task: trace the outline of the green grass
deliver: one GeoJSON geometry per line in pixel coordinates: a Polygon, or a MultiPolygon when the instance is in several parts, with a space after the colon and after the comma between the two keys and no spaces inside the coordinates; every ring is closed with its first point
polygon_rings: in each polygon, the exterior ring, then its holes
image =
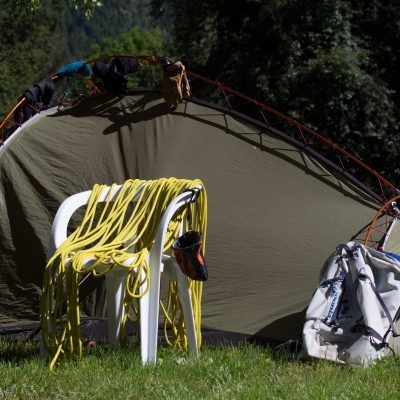
{"type": "Polygon", "coordinates": [[[186,399],[391,399],[400,399],[400,357],[389,357],[368,368],[341,366],[328,362],[300,360],[290,354],[252,345],[204,347],[198,359],[167,348],[159,348],[157,365],[141,367],[138,348],[133,345],[122,350],[112,351],[105,345],[98,345],[93,349],[87,349],[81,361],[64,361],[51,373],[38,357],[38,342],[23,343],[2,340],[0,344],[0,399],[186,399]]]}

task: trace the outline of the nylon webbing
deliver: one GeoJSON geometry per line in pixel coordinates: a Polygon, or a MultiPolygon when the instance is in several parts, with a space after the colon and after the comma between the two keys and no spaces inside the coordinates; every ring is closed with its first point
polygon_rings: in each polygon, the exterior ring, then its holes
{"type": "MultiPolygon", "coordinates": [[[[397,334],[394,336],[398,336],[397,331],[396,333],[393,321],[393,320],[388,309],[378,291],[375,285],[370,278],[366,275],[361,275],[360,273],[359,277],[363,276],[362,277],[369,280],[370,285],[386,316],[389,322],[389,328],[383,337],[384,338],[379,339],[386,343],[387,343],[386,340],[387,336],[390,332],[391,331],[397,334]]],[[[373,328],[367,327],[371,330],[373,328]]]]}

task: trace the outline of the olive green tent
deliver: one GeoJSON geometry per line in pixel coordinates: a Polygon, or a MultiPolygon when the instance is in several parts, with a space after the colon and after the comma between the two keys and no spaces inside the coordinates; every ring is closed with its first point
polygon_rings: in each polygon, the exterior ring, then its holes
{"type": "MultiPolygon", "coordinates": [[[[201,178],[205,184],[209,201],[206,257],[209,270],[209,280],[204,284],[203,301],[203,326],[227,336],[234,334],[284,340],[300,335],[303,323],[303,312],[312,295],[325,261],[338,244],[363,237],[365,231],[380,205],[379,199],[318,156],[282,133],[236,112],[192,99],[186,99],[175,109],[168,108],[159,92],[137,90],[122,98],[102,94],[91,97],[64,111],[52,109],[37,114],[14,133],[0,149],[1,184],[0,189],[1,212],[0,235],[0,327],[38,321],[38,305],[50,229],[55,214],[62,201],[72,194],[89,189],[96,183],[123,183],[127,178],[155,179],[160,177],[201,178]]],[[[87,315],[105,316],[100,287],[83,295],[85,303],[83,310],[87,315]]]]}

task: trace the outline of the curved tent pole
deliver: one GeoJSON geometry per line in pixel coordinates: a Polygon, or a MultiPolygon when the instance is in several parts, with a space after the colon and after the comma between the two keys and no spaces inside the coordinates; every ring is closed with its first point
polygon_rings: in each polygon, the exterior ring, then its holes
{"type": "MultiPolygon", "coordinates": [[[[226,96],[226,91],[249,102],[260,108],[263,112],[264,110],[274,114],[280,118],[292,124],[298,128],[305,144],[308,144],[304,135],[304,131],[316,138],[321,142],[330,145],[335,150],[347,157],[372,174],[377,178],[379,183],[383,183],[393,190],[399,193],[399,190],[390,182],[384,178],[377,172],[348,152],[337,145],[334,142],[302,124],[296,120],[280,112],[241,93],[219,83],[187,70],[187,74],[196,78],[204,81],[211,85],[215,86],[224,93],[225,98],[226,96]]],[[[262,114],[263,118],[266,120],[265,114],[262,114]]],[[[342,161],[341,164],[343,166],[342,161]]]]}
{"type": "Polygon", "coordinates": [[[2,132],[3,128],[5,128],[6,125],[8,125],[8,123],[12,123],[16,124],[15,122],[10,119],[10,118],[18,108],[19,107],[24,103],[25,99],[26,98],[22,98],[13,108],[7,115],[1,123],[0,126],[0,132],[2,132]]]}
{"type": "Polygon", "coordinates": [[[388,217],[393,216],[393,212],[391,208],[392,203],[396,203],[400,199],[400,195],[398,195],[385,202],[375,216],[369,227],[363,243],[368,246],[369,245],[378,245],[382,237],[379,237],[379,240],[375,240],[372,238],[373,232],[378,232],[379,236],[383,236],[387,234],[391,221],[388,220],[388,217]],[[384,213],[385,219],[383,222],[379,224],[376,222],[381,218],[384,213]]]}

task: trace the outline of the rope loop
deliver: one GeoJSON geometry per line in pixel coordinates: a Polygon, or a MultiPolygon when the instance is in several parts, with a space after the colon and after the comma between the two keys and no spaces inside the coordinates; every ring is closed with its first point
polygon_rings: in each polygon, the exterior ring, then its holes
{"type": "MultiPolygon", "coordinates": [[[[108,188],[104,185],[95,185],[88,201],[84,217],[77,229],[66,239],[49,260],[45,268],[40,309],[41,324],[45,349],[50,361],[49,368],[52,369],[60,356],[74,356],[78,358],[82,357],[82,345],[80,332],[79,284],[88,273],[97,278],[109,273],[115,268],[125,268],[127,271],[121,339],[127,339],[126,324],[129,320],[138,319],[138,309],[134,303],[147,292],[151,283],[147,257],[153,246],[156,234],[163,215],[172,200],[188,189],[192,194],[188,207],[192,207],[195,201],[198,212],[192,217],[193,228],[203,233],[203,252],[207,220],[207,199],[203,183],[199,180],[191,180],[171,178],[163,178],[155,181],[127,180],[111,200],[111,194],[115,185],[110,187],[105,201],[99,202],[101,194],[108,188]],[[195,189],[201,184],[202,190],[195,189]],[[141,290],[144,284],[147,289],[141,290]]],[[[167,325],[171,328],[172,336],[167,338],[167,342],[176,348],[187,350],[187,341],[183,316],[176,282],[169,286],[167,306],[162,305],[165,315],[165,323],[164,332],[168,332],[167,325]]],[[[168,226],[163,245],[163,252],[168,252],[178,234],[182,220],[188,217],[188,208],[182,207],[173,217],[168,226]]],[[[201,282],[191,282],[190,287],[198,343],[201,347],[201,301],[202,289],[201,282]]]]}

